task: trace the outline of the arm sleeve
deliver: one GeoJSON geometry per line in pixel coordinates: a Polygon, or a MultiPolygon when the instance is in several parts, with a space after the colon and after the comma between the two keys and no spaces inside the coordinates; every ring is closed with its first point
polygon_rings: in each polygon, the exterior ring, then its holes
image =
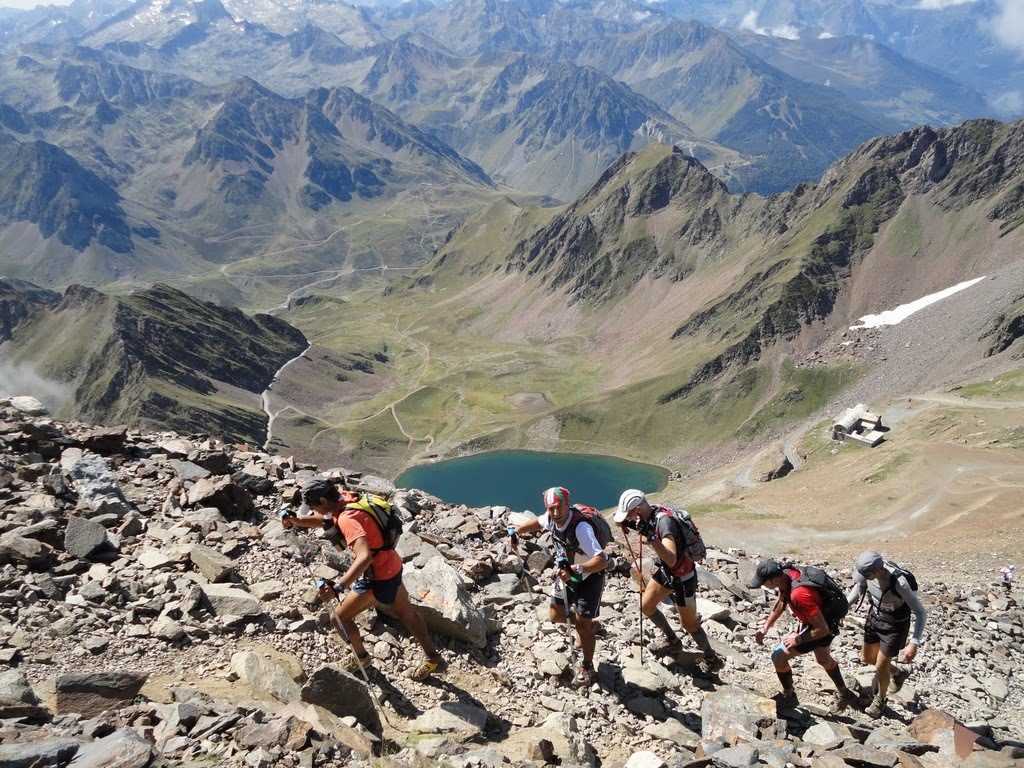
{"type": "Polygon", "coordinates": [[[922,644],[927,618],[927,613],[916,592],[911,589],[905,577],[901,576],[896,580],[895,589],[899,595],[907,603],[914,615],[914,624],[911,642],[919,646],[922,644]]]}
{"type": "Polygon", "coordinates": [[[580,548],[587,557],[591,558],[603,552],[603,549],[597,540],[592,525],[586,522],[581,522],[577,524],[575,532],[576,538],[580,548]]]}
{"type": "Polygon", "coordinates": [[[854,570],[854,583],[847,595],[847,599],[848,605],[852,607],[856,603],[860,600],[866,589],[866,579],[854,570]]]}

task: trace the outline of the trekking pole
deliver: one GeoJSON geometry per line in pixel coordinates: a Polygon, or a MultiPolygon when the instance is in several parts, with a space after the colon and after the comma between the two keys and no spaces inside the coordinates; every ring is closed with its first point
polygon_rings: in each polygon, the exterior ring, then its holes
{"type": "Polygon", "coordinates": [[[628,530],[625,524],[620,524],[624,540],[641,588],[638,594],[638,599],[640,622],[640,659],[643,664],[643,618],[644,616],[642,606],[643,594],[646,588],[646,582],[643,575],[642,566],[642,550],[643,536],[640,537],[640,562],[634,552],[628,536],[628,530]]]}
{"type": "MultiPolygon", "coordinates": [[[[568,584],[561,580],[557,572],[555,573],[555,588],[560,589],[566,618],[566,623],[568,631],[568,637],[570,657],[570,666],[572,675],[576,674],[575,628],[571,613],[568,595],[568,584]]],[[[563,562],[567,563],[567,560],[559,562],[560,569],[563,562]]]]}

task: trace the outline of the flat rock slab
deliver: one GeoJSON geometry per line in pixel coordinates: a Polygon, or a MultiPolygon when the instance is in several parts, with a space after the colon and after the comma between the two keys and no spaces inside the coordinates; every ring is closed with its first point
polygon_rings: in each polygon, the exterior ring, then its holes
{"type": "Polygon", "coordinates": [[[7,768],[42,768],[50,766],[67,766],[70,760],[78,750],[80,742],[74,739],[60,738],[46,738],[22,743],[8,743],[0,744],[0,766],[7,768]]]}
{"type": "Polygon", "coordinates": [[[150,742],[131,728],[122,728],[100,739],[82,746],[72,761],[68,764],[68,768],[143,768],[148,765],[153,756],[153,748],[150,742]]]}
{"type": "Polygon", "coordinates": [[[225,584],[206,584],[201,587],[203,593],[214,613],[219,616],[226,615],[249,617],[259,616],[264,613],[262,605],[256,597],[242,589],[225,584]]]}
{"type": "Polygon", "coordinates": [[[106,548],[108,544],[107,531],[102,525],[94,521],[78,516],[72,516],[68,518],[64,539],[64,548],[67,553],[79,559],[86,559],[106,548]]]}
{"type": "Polygon", "coordinates": [[[441,705],[417,717],[411,725],[418,731],[429,733],[452,733],[468,738],[482,733],[487,721],[487,711],[481,707],[461,702],[443,702],[441,705]]]}
{"type": "Polygon", "coordinates": [[[106,671],[102,672],[69,673],[57,677],[53,706],[54,714],[78,713],[87,717],[100,714],[125,702],[133,700],[139,693],[147,677],[144,673],[121,671],[106,671]]]}

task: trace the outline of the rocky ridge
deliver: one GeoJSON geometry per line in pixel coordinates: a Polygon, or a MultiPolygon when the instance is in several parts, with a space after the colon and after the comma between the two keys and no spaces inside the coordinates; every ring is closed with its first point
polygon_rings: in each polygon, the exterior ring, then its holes
{"type": "MultiPolygon", "coordinates": [[[[764,594],[745,588],[755,560],[742,550],[712,550],[700,573],[704,625],[728,664],[715,676],[702,675],[691,652],[669,661],[643,650],[627,554],[618,542],[609,547],[613,563],[604,596],[597,655],[599,683],[584,692],[568,687],[566,629],[545,621],[551,561],[543,541],[525,542],[519,553],[510,552],[503,530],[519,513],[500,507],[468,509],[372,476],[316,467],[210,438],[56,422],[31,398],[0,399],[0,656],[9,670],[0,674],[0,765],[303,765],[543,765],[1008,766],[1024,758],[1024,716],[1011,702],[1023,700],[1024,684],[1012,674],[1024,663],[1024,611],[996,586],[947,584],[943,574],[918,573],[930,627],[919,660],[882,721],[873,721],[856,711],[832,717],[825,707],[832,686],[807,659],[796,666],[800,708],[777,713],[768,652],[751,639],[768,609],[764,594]],[[303,480],[317,473],[344,477],[350,486],[389,494],[407,523],[399,548],[406,565],[406,584],[450,663],[444,675],[421,685],[403,674],[420,660],[416,645],[384,615],[363,617],[365,639],[376,661],[369,688],[340,669],[345,654],[328,631],[310,579],[337,575],[347,557],[313,535],[283,531],[275,515],[303,480]]],[[[847,678],[870,686],[870,671],[856,664],[860,619],[854,613],[834,647],[847,678]]]]}

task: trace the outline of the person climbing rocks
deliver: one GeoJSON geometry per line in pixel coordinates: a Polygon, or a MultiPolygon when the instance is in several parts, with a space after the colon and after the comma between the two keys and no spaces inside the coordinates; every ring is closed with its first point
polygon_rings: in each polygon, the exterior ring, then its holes
{"type": "Polygon", "coordinates": [[[544,513],[509,529],[509,538],[514,541],[524,534],[548,531],[551,535],[555,551],[556,578],[549,606],[549,619],[554,623],[573,623],[582,652],[582,662],[575,672],[575,684],[582,688],[589,688],[597,680],[593,662],[596,646],[596,632],[595,621],[599,614],[605,579],[607,560],[598,530],[601,521],[593,520],[594,509],[570,504],[570,491],[563,487],[551,487],[543,492],[544,513]]]}
{"type": "Polygon", "coordinates": [[[369,668],[374,663],[364,646],[355,617],[379,603],[389,607],[422,647],[426,657],[410,675],[411,679],[421,681],[444,668],[444,660],[432,643],[424,622],[411,603],[402,575],[402,560],[394,548],[385,547],[384,534],[380,525],[365,511],[356,506],[349,491],[342,492],[328,478],[312,478],[301,487],[302,502],[311,514],[281,517],[283,527],[338,529],[345,544],[353,554],[352,564],[336,583],[326,583],[317,591],[321,602],[335,601],[340,591],[350,588],[334,609],[336,619],[344,627],[353,655],[345,667],[350,673],[369,668]]]}
{"type": "Polygon", "coordinates": [[[874,697],[864,713],[873,718],[878,718],[884,713],[889,690],[898,691],[909,674],[907,668],[897,666],[894,662],[908,663],[913,661],[923,640],[928,615],[917,594],[917,581],[911,572],[885,560],[877,551],[868,549],[858,556],[853,568],[854,584],[847,596],[849,605],[859,604],[866,594],[869,605],[865,626],[861,655],[864,663],[875,667],[874,697]],[[912,637],[910,631],[912,614],[914,618],[912,637]]]}
{"type": "Polygon", "coordinates": [[[662,505],[652,505],[641,490],[628,489],[621,494],[613,520],[625,529],[634,530],[648,542],[658,559],[658,565],[650,580],[645,584],[641,600],[641,610],[664,635],[666,642],[651,649],[657,655],[676,655],[682,651],[682,642],[670,625],[666,616],[659,610],[658,605],[668,595],[676,607],[682,626],[704,654],[698,666],[700,673],[707,675],[723,667],[724,662],[714,649],[704,628],[697,608],[696,591],[698,582],[695,562],[691,556],[693,545],[703,551],[703,542],[696,543],[700,535],[681,511],[662,505]]]}
{"type": "Polygon", "coordinates": [[[771,657],[777,676],[782,686],[782,693],[775,697],[781,708],[795,708],[799,704],[790,662],[793,658],[810,652],[835,685],[837,691],[829,710],[834,714],[840,713],[857,701],[857,696],[847,687],[838,663],[830,652],[830,646],[839,632],[839,623],[846,612],[846,600],[841,588],[822,571],[811,567],[784,566],[774,559],[760,561],[749,587],[755,589],[763,587],[777,591],[778,596],[763,625],[755,633],[755,642],[761,646],[768,632],[788,607],[800,624],[797,630],[786,635],[772,650],[771,657]],[[838,601],[843,603],[842,607],[831,607],[838,601]]]}

